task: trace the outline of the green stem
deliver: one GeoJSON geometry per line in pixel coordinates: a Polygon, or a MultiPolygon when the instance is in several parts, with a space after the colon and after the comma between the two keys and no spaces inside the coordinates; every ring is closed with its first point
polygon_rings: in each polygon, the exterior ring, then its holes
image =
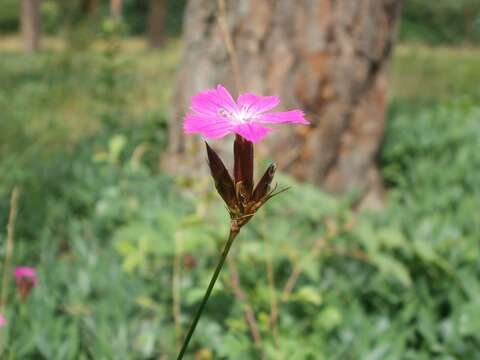
{"type": "Polygon", "coordinates": [[[202,301],[197,311],[190,326],[187,334],[185,338],[181,349],[177,358],[177,360],[182,360],[201,315],[208,300],[221,270],[224,264],[230,249],[236,236],[238,235],[239,231],[238,229],[231,229],[229,235],[227,242],[224,247],[219,260],[209,284],[206,291],[202,301]]]}

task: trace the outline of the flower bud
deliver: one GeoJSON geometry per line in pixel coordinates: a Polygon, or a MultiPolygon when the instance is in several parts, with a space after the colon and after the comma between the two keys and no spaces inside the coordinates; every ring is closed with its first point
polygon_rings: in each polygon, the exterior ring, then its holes
{"type": "Polygon", "coordinates": [[[17,267],[14,274],[17,288],[19,294],[21,299],[24,300],[27,298],[32,288],[36,286],[37,282],[37,278],[36,269],[29,267],[17,267]]]}

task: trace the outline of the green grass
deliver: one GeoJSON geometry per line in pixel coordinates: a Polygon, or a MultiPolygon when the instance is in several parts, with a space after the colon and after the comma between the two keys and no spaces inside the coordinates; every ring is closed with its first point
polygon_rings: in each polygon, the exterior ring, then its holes
{"type": "Polygon", "coordinates": [[[171,41],[162,52],[147,51],[139,40],[124,42],[116,48],[100,42],[91,50],[64,49],[64,45],[55,39],[46,39],[46,46],[48,50],[34,57],[22,54],[17,38],[8,38],[3,44],[6,48],[0,50],[2,55],[0,59],[0,80],[3,85],[0,94],[1,107],[9,111],[3,112],[25,118],[22,114],[15,113],[10,109],[27,109],[36,116],[29,119],[29,131],[36,136],[42,136],[49,132],[44,130],[50,126],[60,127],[67,134],[66,143],[70,142],[76,138],[93,133],[97,130],[102,114],[108,111],[104,104],[110,105],[112,96],[123,104],[134,117],[163,112],[168,103],[171,87],[167,85],[173,81],[178,60],[178,42],[171,41]],[[12,89],[16,96],[11,100],[12,89]]]}
{"type": "MultiPolygon", "coordinates": [[[[18,184],[22,189],[15,239],[14,264],[37,266],[41,282],[24,304],[12,290],[6,310],[8,326],[0,330],[6,351],[2,359],[110,359],[122,354],[122,359],[172,358],[206,285],[227,230],[227,215],[208,178],[198,178],[194,184],[162,173],[157,166],[166,141],[166,110],[179,56],[179,43],[171,42],[162,52],[145,51],[142,40],[132,39],[113,47],[99,41],[90,48],[66,47],[56,39],[47,39],[47,50],[36,56],[21,55],[16,37],[0,43],[0,230],[5,228],[10,190],[18,184]]],[[[396,51],[392,68],[391,105],[380,165],[389,193],[384,211],[359,215],[350,211],[351,198],[334,198],[311,186],[298,184],[280,174],[278,181],[293,188],[267,205],[241,234],[234,246],[242,287],[255,314],[267,359],[472,359],[479,356],[479,244],[480,222],[475,216],[480,190],[479,124],[478,87],[475,82],[480,66],[475,60],[480,50],[472,48],[435,48],[401,45],[396,51]],[[278,332],[273,333],[270,315],[273,293],[279,305],[278,332]],[[283,292],[294,267],[303,269],[291,292],[283,292]],[[270,266],[276,283],[267,275],[270,266]]],[[[191,354],[200,359],[258,359],[258,353],[243,315],[244,304],[234,296],[228,271],[224,271],[193,340],[191,354]]],[[[5,244],[5,231],[0,231],[0,244],[5,244]]],[[[0,246],[0,259],[5,255],[5,245],[0,246]]]]}
{"type": "MultiPolygon", "coordinates": [[[[132,89],[129,94],[124,94],[130,113],[141,118],[144,114],[160,112],[167,107],[171,89],[170,85],[175,77],[175,70],[179,60],[180,47],[178,41],[172,41],[160,52],[146,50],[144,40],[132,38],[122,42],[116,56],[115,65],[109,64],[108,47],[103,42],[97,42],[93,51],[64,53],[65,44],[56,38],[46,38],[45,43],[46,52],[34,57],[21,54],[21,45],[17,37],[10,36],[3,39],[0,44],[1,60],[0,82],[4,85],[0,97],[0,101],[11,102],[6,91],[13,88],[17,92],[25,91],[29,109],[36,106],[34,120],[30,120],[30,132],[38,131],[39,137],[46,133],[45,126],[56,126],[65,130],[69,135],[67,142],[96,131],[99,120],[99,113],[92,117],[92,108],[99,108],[97,98],[108,79],[108,71],[115,72],[115,67],[121,69],[124,84],[118,85],[132,89]],[[38,103],[32,103],[28,91],[38,103]],[[37,86],[45,82],[48,86],[37,86]]],[[[480,89],[478,85],[480,49],[472,47],[434,47],[400,44],[396,49],[391,68],[390,83],[390,98],[394,103],[423,104],[431,104],[464,95],[480,98],[480,89]]],[[[16,107],[26,107],[25,103],[16,107]]]]}
{"type": "Polygon", "coordinates": [[[480,56],[480,49],[469,47],[430,47],[418,45],[400,45],[396,48],[392,66],[391,83],[391,99],[396,100],[421,101],[426,102],[443,101],[457,96],[468,95],[480,99],[480,88],[477,83],[480,72],[480,64],[478,60],[480,56]]]}

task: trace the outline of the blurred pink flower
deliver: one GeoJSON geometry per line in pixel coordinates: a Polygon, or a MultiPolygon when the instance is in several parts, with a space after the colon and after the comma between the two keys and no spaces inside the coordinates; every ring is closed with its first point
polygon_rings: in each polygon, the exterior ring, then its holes
{"type": "Polygon", "coordinates": [[[3,314],[0,314],[0,328],[5,326],[7,322],[6,319],[3,314]]]}
{"type": "Polygon", "coordinates": [[[252,142],[258,142],[273,130],[263,125],[288,123],[301,124],[309,124],[301,110],[294,110],[282,112],[274,112],[270,111],[280,103],[280,99],[276,96],[260,96],[250,93],[241,94],[236,102],[225,87],[218,85],[216,89],[208,89],[192,97],[190,109],[184,120],[183,128],[186,134],[199,133],[206,139],[215,139],[220,138],[230,133],[235,133],[252,142]]]}
{"type": "Polygon", "coordinates": [[[35,268],[29,267],[16,267],[15,270],[15,278],[16,280],[23,279],[29,279],[34,282],[33,283],[35,286],[37,282],[37,276],[35,268]]]}
{"type": "Polygon", "coordinates": [[[14,274],[18,291],[19,291],[20,296],[24,301],[29,294],[31,289],[37,285],[37,274],[35,268],[27,267],[16,267],[14,274]]]}

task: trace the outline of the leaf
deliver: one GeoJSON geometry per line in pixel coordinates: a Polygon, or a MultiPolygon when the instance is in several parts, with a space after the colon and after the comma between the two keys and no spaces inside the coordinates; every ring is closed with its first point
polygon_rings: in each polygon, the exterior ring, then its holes
{"type": "Polygon", "coordinates": [[[377,266],[382,274],[395,277],[403,285],[410,288],[412,281],[410,275],[406,267],[400,262],[392,257],[378,253],[370,254],[370,259],[373,264],[377,266]]]}
{"type": "Polygon", "coordinates": [[[317,306],[321,305],[323,301],[323,297],[318,289],[312,286],[303,286],[294,294],[293,298],[298,300],[305,301],[312,304],[317,306]]]}
{"type": "Polygon", "coordinates": [[[377,235],[381,244],[390,249],[403,248],[407,247],[409,245],[404,235],[401,231],[396,228],[392,226],[393,227],[389,227],[383,228],[377,231],[377,235]]]}
{"type": "Polygon", "coordinates": [[[463,335],[472,336],[476,336],[480,327],[480,306],[478,302],[472,302],[465,305],[461,311],[459,319],[459,332],[463,335]]]}
{"type": "Polygon", "coordinates": [[[125,136],[121,135],[115,135],[110,139],[109,144],[109,156],[112,163],[117,163],[120,155],[127,143],[125,136]]]}
{"type": "Polygon", "coordinates": [[[339,309],[335,306],[328,306],[320,312],[315,321],[318,326],[328,331],[329,331],[341,324],[342,320],[342,315],[339,309]]]}

